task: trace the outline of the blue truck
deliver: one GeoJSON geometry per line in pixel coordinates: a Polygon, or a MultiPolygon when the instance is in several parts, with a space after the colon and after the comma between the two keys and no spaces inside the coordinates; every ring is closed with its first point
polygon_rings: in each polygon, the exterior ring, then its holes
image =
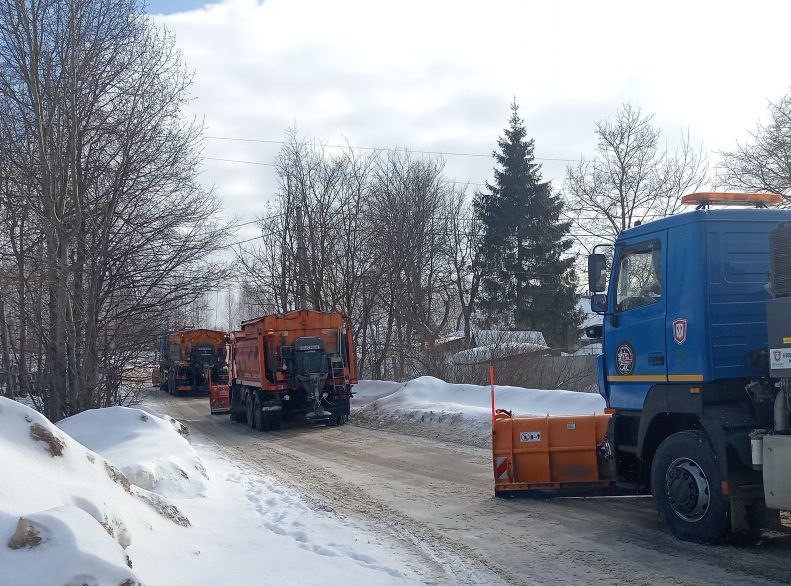
{"type": "Polygon", "coordinates": [[[612,414],[607,435],[618,488],[654,496],[659,514],[677,538],[703,543],[718,543],[734,533],[778,526],[781,512],[791,510],[791,392],[791,210],[769,209],[780,197],[772,194],[703,194],[686,195],[683,202],[697,205],[695,211],[657,220],[623,231],[608,254],[597,250],[587,258],[592,310],[603,315],[603,325],[591,328],[587,335],[602,338],[602,353],[598,358],[599,388],[612,414]],[[712,210],[720,204],[753,206],[712,210]]]}

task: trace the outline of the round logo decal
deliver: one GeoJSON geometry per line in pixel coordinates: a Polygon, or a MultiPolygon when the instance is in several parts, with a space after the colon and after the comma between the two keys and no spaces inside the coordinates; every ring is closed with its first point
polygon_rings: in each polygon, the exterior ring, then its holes
{"type": "Polygon", "coordinates": [[[630,344],[626,343],[622,343],[617,347],[615,359],[615,366],[618,373],[624,375],[630,375],[634,372],[635,356],[634,351],[630,344]]]}

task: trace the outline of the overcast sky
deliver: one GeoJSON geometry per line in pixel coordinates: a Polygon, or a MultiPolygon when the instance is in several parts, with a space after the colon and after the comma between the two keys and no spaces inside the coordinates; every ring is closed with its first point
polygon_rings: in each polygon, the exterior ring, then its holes
{"type": "MultiPolygon", "coordinates": [[[[575,159],[592,153],[594,122],[612,116],[620,103],[628,100],[653,114],[671,143],[687,127],[695,140],[711,151],[732,148],[766,113],[767,100],[777,100],[791,85],[791,74],[785,29],[791,15],[791,2],[632,2],[582,1],[523,2],[288,0],[231,0],[205,5],[195,0],[152,0],[148,8],[173,34],[195,76],[191,113],[205,120],[207,137],[277,141],[293,123],[304,136],[325,142],[380,147],[408,146],[417,150],[479,154],[485,156],[446,156],[448,175],[461,181],[482,182],[491,177],[491,152],[506,123],[512,98],[516,97],[539,158],[575,159]]],[[[249,220],[262,212],[275,186],[272,166],[206,160],[203,180],[223,198],[228,213],[249,220]]],[[[279,144],[206,138],[204,156],[272,164],[279,144]]],[[[566,162],[544,160],[543,175],[561,188],[566,162]]],[[[240,238],[256,233],[240,230],[240,238]]]]}

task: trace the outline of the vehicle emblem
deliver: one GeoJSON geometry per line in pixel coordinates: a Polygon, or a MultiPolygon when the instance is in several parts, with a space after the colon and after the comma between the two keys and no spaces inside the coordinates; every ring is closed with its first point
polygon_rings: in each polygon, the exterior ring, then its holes
{"type": "Polygon", "coordinates": [[[672,322],[673,328],[673,333],[674,339],[677,344],[682,345],[686,341],[687,335],[687,319],[677,319],[672,322]]]}
{"type": "Polygon", "coordinates": [[[627,343],[623,343],[616,349],[616,369],[619,374],[626,375],[631,375],[634,370],[634,366],[635,358],[633,348],[627,343]]]}

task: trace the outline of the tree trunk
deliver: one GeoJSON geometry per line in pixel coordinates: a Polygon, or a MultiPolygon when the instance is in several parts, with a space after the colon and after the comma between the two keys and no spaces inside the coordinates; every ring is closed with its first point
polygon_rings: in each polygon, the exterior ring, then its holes
{"type": "Polygon", "coordinates": [[[0,367],[0,373],[4,373],[5,395],[11,399],[14,395],[14,389],[12,371],[9,348],[9,331],[7,325],[4,299],[4,295],[0,292],[0,357],[2,360],[0,367]]]}

